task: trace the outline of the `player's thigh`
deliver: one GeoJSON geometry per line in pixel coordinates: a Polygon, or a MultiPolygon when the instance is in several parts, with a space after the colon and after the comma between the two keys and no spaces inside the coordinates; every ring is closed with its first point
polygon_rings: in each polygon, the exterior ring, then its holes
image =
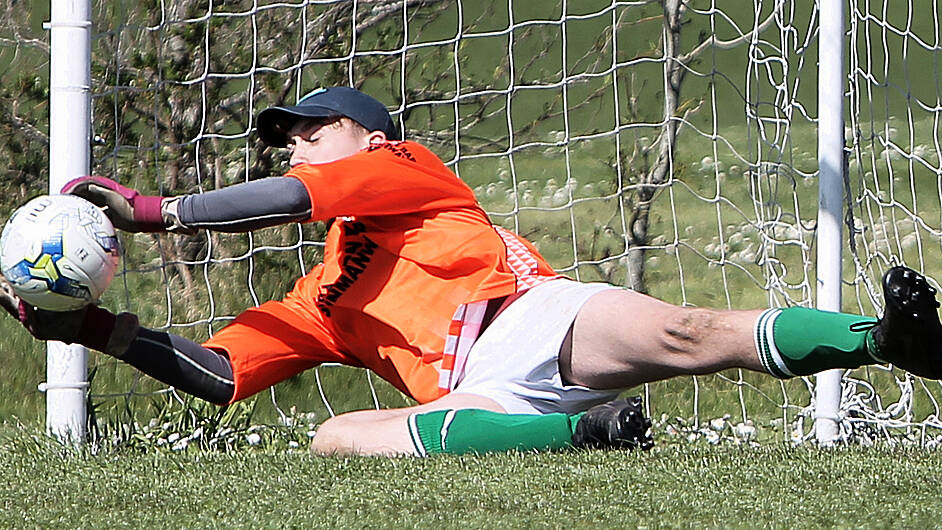
{"type": "Polygon", "coordinates": [[[569,336],[560,353],[561,374],[570,382],[596,388],[626,388],[645,383],[682,375],[711,373],[734,366],[753,368],[755,357],[751,329],[758,315],[758,311],[726,311],[702,308],[679,307],[640,293],[624,290],[611,290],[596,294],[583,306],[575,320],[569,336]]]}
{"type": "Polygon", "coordinates": [[[453,393],[428,403],[407,408],[357,411],[336,416],[324,422],[318,429],[311,446],[312,452],[320,454],[338,454],[383,455],[390,456],[415,454],[414,447],[408,428],[408,418],[410,414],[452,409],[481,409],[499,412],[505,412],[503,408],[495,401],[486,397],[472,394],[453,393]]]}
{"type": "Polygon", "coordinates": [[[678,307],[646,295],[629,290],[612,290],[598,293],[588,300],[576,316],[569,334],[560,351],[560,373],[568,382],[596,388],[618,388],[634,386],[650,375],[652,366],[666,361],[663,355],[662,339],[665,323],[677,317],[678,307]]]}

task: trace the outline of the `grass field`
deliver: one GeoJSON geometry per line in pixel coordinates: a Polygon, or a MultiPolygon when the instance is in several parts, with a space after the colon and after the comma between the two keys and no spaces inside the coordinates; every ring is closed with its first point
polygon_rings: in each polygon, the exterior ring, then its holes
{"type": "Polygon", "coordinates": [[[647,453],[579,452],[556,454],[511,454],[413,459],[312,457],[305,451],[261,447],[233,452],[105,451],[97,455],[68,451],[21,427],[0,427],[0,524],[8,528],[354,528],[689,528],[693,527],[776,528],[935,528],[941,507],[937,470],[942,463],[942,452],[920,450],[857,448],[825,450],[776,444],[758,448],[688,444],[657,446],[647,453]]]}

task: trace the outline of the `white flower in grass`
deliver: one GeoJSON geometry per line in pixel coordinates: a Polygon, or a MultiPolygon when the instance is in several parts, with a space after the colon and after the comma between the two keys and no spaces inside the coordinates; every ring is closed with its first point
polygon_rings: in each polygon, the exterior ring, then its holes
{"type": "Polygon", "coordinates": [[[934,148],[926,144],[918,144],[913,148],[912,155],[916,157],[925,159],[930,158],[935,154],[934,148]]]}
{"type": "Polygon", "coordinates": [[[748,440],[752,440],[756,435],[757,431],[755,427],[750,420],[743,423],[741,422],[734,426],[733,431],[737,438],[737,439],[748,440]]]}
{"type": "Polygon", "coordinates": [[[294,449],[296,449],[300,447],[300,445],[297,441],[293,441],[293,440],[288,442],[288,447],[294,449]]]}
{"type": "Polygon", "coordinates": [[[261,436],[257,433],[251,433],[246,436],[246,441],[249,445],[254,446],[261,444],[261,436]]]}
{"type": "Polygon", "coordinates": [[[712,171],[715,166],[713,158],[710,156],[705,156],[701,159],[700,166],[700,172],[708,172],[712,171]]]}
{"type": "Polygon", "coordinates": [[[569,194],[567,188],[559,188],[553,195],[552,202],[554,206],[560,206],[566,204],[569,200],[569,194]]]}
{"type": "Polygon", "coordinates": [[[916,245],[918,236],[914,231],[910,233],[905,235],[901,240],[901,246],[904,248],[908,248],[912,247],[916,245]]]}
{"type": "Polygon", "coordinates": [[[181,434],[175,432],[170,434],[167,438],[167,442],[172,444],[173,443],[174,443],[181,438],[181,434]]]}
{"type": "Polygon", "coordinates": [[[796,429],[791,432],[790,439],[793,444],[798,445],[802,444],[804,440],[801,430],[796,429]]]}
{"type": "Polygon", "coordinates": [[[523,205],[533,205],[535,201],[535,196],[532,190],[526,189],[523,193],[521,197],[521,201],[523,205]]]}
{"type": "Polygon", "coordinates": [[[709,430],[702,431],[708,443],[713,444],[717,444],[721,441],[719,433],[715,431],[709,430]]]}
{"type": "Polygon", "coordinates": [[[183,438],[178,441],[171,446],[171,450],[176,451],[182,451],[187,448],[189,443],[189,439],[183,438]]]}
{"type": "Polygon", "coordinates": [[[893,148],[887,148],[882,151],[880,155],[882,159],[892,161],[896,161],[902,159],[902,154],[897,150],[893,148]]]}
{"type": "Polygon", "coordinates": [[[722,431],[726,427],[727,421],[730,416],[726,415],[720,418],[716,418],[710,421],[709,424],[710,428],[714,431],[722,431]]]}
{"type": "Polygon", "coordinates": [[[310,430],[306,433],[308,437],[309,438],[313,438],[316,434],[316,430],[312,430],[314,429],[310,430]]]}

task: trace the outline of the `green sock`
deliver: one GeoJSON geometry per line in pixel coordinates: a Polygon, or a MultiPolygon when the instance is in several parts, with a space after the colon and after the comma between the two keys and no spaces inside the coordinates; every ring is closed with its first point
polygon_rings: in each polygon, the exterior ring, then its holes
{"type": "Polygon", "coordinates": [[[761,363],[768,372],[780,378],[809,375],[831,368],[855,368],[867,364],[882,363],[870,331],[876,322],[875,318],[797,307],[782,309],[771,309],[762,313],[757,321],[754,336],[761,363]]]}
{"type": "Polygon", "coordinates": [[[570,447],[575,425],[583,414],[570,415],[558,413],[540,415],[534,414],[509,414],[477,409],[457,409],[411,414],[408,419],[408,427],[417,453],[422,456],[443,453],[456,454],[498,452],[513,450],[558,450],[570,447]]]}

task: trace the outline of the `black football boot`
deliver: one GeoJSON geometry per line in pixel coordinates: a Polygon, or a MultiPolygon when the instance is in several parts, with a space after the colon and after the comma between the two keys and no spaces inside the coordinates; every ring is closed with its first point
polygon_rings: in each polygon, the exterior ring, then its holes
{"type": "Polygon", "coordinates": [[[877,351],[870,352],[877,357],[906,370],[917,376],[933,379],[942,379],[942,329],[937,310],[941,305],[935,298],[936,290],[928,284],[924,276],[909,268],[898,266],[888,270],[883,278],[885,305],[883,316],[870,332],[877,351]]]}
{"type": "Polygon", "coordinates": [[[655,444],[650,431],[651,421],[644,414],[642,407],[642,400],[639,395],[627,399],[617,400],[592,407],[578,420],[573,438],[573,446],[580,448],[613,449],[637,449],[648,450],[655,444]]]}

